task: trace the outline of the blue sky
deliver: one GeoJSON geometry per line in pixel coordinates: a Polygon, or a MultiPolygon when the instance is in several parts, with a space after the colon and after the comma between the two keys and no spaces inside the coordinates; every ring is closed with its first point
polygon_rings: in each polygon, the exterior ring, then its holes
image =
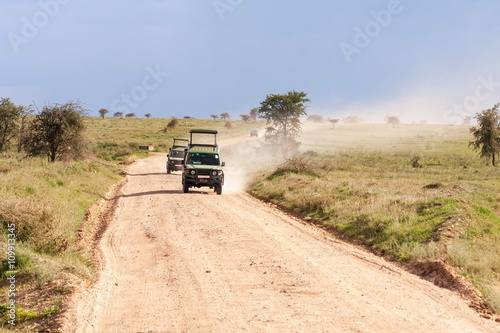
{"type": "Polygon", "coordinates": [[[117,111],[132,112],[141,117],[148,113],[161,118],[190,116],[198,118],[229,112],[235,120],[264,100],[267,94],[305,91],[310,99],[308,113],[337,118],[353,115],[381,123],[385,114],[396,115],[404,122],[427,120],[433,123],[460,123],[463,116],[471,115],[500,102],[500,19],[500,2],[492,0],[444,0],[440,1],[408,0],[314,0],[105,0],[0,0],[0,97],[9,97],[17,104],[48,104],[79,100],[97,117],[99,108],[107,108],[111,114],[117,111]]]}

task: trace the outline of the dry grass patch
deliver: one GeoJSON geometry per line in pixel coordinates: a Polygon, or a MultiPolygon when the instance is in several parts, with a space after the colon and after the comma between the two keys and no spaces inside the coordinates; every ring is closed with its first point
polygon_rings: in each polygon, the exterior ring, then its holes
{"type": "MultiPolygon", "coordinates": [[[[18,327],[24,327],[23,322],[32,322],[50,316],[59,309],[59,295],[53,292],[53,299],[46,302],[46,307],[42,309],[37,301],[27,296],[36,294],[50,296],[44,292],[53,283],[64,284],[75,277],[89,278],[93,275],[89,258],[83,255],[77,243],[78,237],[77,231],[85,217],[88,207],[105,193],[109,187],[120,179],[116,164],[105,164],[93,158],[81,161],[60,161],[50,164],[44,158],[22,159],[20,155],[13,154],[0,159],[0,167],[2,178],[0,185],[0,246],[6,249],[7,239],[7,230],[14,225],[16,239],[15,254],[17,292],[16,297],[18,327]]],[[[7,258],[3,257],[0,262],[0,288],[7,286],[6,275],[9,270],[7,258]]],[[[1,293],[0,306],[8,303],[7,293],[1,293]]]]}

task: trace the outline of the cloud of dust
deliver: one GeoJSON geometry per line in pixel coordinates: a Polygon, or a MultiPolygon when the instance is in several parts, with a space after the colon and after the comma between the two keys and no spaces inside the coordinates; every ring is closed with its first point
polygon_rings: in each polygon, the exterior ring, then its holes
{"type": "Polygon", "coordinates": [[[255,175],[268,169],[281,164],[283,160],[278,153],[264,143],[263,132],[261,130],[259,138],[250,138],[241,142],[227,146],[222,146],[221,151],[222,159],[225,163],[224,171],[225,177],[225,182],[223,188],[223,193],[235,193],[245,191],[251,180],[255,175]]]}
{"type": "Polygon", "coordinates": [[[404,124],[394,127],[391,125],[379,123],[369,123],[349,124],[342,122],[337,123],[334,129],[329,122],[318,123],[310,122],[305,122],[302,128],[302,134],[299,140],[301,142],[300,151],[305,152],[312,151],[320,154],[364,152],[405,151],[416,151],[422,149],[427,149],[433,145],[440,142],[449,137],[463,136],[464,131],[464,126],[457,126],[429,124],[404,124]]]}
{"type": "Polygon", "coordinates": [[[453,124],[458,125],[462,124],[465,117],[472,117],[477,113],[494,106],[498,102],[498,93],[500,89],[500,74],[485,74],[469,79],[467,83],[460,86],[455,85],[414,88],[400,95],[381,101],[373,102],[351,103],[345,107],[331,111],[324,107],[319,107],[320,110],[313,112],[331,118],[342,119],[348,116],[355,116],[363,118],[368,123],[384,123],[385,115],[397,116],[402,123],[410,124],[415,123],[442,124],[453,124]]]}
{"type": "Polygon", "coordinates": [[[348,116],[356,116],[362,118],[369,123],[385,123],[384,119],[386,115],[397,116],[402,123],[418,123],[425,121],[428,123],[443,123],[445,110],[452,105],[452,102],[442,97],[447,95],[436,92],[431,92],[421,91],[419,92],[412,92],[404,96],[396,97],[392,99],[373,103],[355,103],[334,112],[330,112],[326,111],[327,117],[332,118],[342,119],[348,116]]]}

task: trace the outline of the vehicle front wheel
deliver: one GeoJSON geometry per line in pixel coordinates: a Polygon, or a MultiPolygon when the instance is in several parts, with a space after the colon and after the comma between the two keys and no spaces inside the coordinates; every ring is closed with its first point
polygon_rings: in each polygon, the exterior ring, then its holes
{"type": "Polygon", "coordinates": [[[167,174],[171,174],[171,169],[167,167],[167,174]]]}
{"type": "Polygon", "coordinates": [[[188,193],[189,191],[189,186],[187,182],[184,182],[183,187],[183,193],[188,193]]]}
{"type": "Polygon", "coordinates": [[[222,185],[220,184],[218,185],[216,185],[214,189],[214,191],[218,194],[216,195],[221,195],[222,193],[222,185]]]}

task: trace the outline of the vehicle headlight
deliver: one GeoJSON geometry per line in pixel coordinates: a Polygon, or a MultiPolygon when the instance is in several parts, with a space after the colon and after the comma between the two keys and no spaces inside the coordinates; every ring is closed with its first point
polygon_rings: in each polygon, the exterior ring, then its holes
{"type": "Polygon", "coordinates": [[[196,171],[195,170],[191,170],[190,173],[191,175],[195,175],[196,173],[196,171]]]}
{"type": "Polygon", "coordinates": [[[211,172],[212,176],[216,176],[217,175],[217,171],[215,170],[211,172]]]}
{"type": "Polygon", "coordinates": [[[223,174],[223,171],[221,170],[219,170],[218,173],[219,176],[223,174]]]}

